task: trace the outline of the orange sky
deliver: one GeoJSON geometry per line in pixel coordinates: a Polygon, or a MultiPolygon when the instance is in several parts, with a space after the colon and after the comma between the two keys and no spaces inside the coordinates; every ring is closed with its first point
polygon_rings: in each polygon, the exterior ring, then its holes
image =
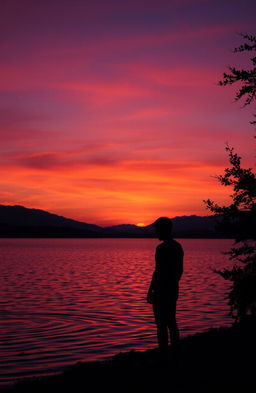
{"type": "MultiPolygon", "coordinates": [[[[220,186],[214,176],[221,173],[228,163],[224,145],[228,142],[243,157],[245,165],[254,166],[254,131],[250,123],[253,108],[241,109],[242,103],[233,103],[234,89],[216,86],[228,65],[247,63],[243,56],[232,53],[232,49],[242,43],[237,31],[253,33],[255,13],[245,10],[243,1],[232,2],[203,0],[157,1],[108,2],[108,8],[103,1],[86,2],[65,0],[46,1],[39,3],[26,0],[1,3],[1,9],[0,110],[1,161],[0,172],[0,203],[38,208],[79,220],[104,226],[122,223],[151,223],[157,216],[166,215],[171,216],[196,214],[207,215],[202,199],[212,198],[220,203],[226,201],[229,190],[220,186]]],[[[249,2],[251,8],[255,7],[255,2],[249,2]]]]}

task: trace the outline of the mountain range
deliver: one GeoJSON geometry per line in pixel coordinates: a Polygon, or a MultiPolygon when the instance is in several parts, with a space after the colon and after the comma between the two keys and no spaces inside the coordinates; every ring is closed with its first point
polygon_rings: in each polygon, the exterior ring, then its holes
{"type": "MultiPolygon", "coordinates": [[[[154,228],[150,225],[143,227],[130,224],[116,225],[107,227],[103,227],[92,224],[81,222],[67,218],[38,209],[32,209],[17,205],[0,205],[0,237],[55,237],[126,237],[155,237],[154,228]]],[[[210,238],[227,237],[216,230],[217,217],[213,216],[200,216],[193,215],[189,216],[172,217],[174,237],[197,238],[210,238]]]]}

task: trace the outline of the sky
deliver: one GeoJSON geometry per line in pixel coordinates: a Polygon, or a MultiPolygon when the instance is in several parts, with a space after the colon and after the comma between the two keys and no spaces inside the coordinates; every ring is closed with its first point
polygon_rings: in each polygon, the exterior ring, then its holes
{"type": "Polygon", "coordinates": [[[254,166],[255,152],[254,128],[248,123],[252,120],[253,106],[243,108],[243,102],[234,102],[236,88],[218,86],[218,82],[230,65],[249,66],[249,56],[233,53],[233,49],[244,41],[239,33],[255,34],[256,4],[254,0],[132,0],[128,1],[100,0],[0,0],[0,152],[0,203],[7,205],[22,205],[29,208],[37,208],[78,220],[103,226],[127,223],[148,225],[160,216],[209,215],[202,200],[209,198],[220,203],[227,203],[230,190],[220,185],[216,178],[229,163],[225,147],[227,143],[240,155],[244,166],[254,166]]]}

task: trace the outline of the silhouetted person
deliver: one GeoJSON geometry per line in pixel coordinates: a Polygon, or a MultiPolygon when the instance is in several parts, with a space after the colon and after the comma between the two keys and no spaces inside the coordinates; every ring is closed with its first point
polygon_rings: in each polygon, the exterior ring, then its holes
{"type": "Polygon", "coordinates": [[[183,272],[183,251],[182,247],[177,241],[172,238],[172,220],[166,217],[160,217],[152,224],[156,231],[157,237],[163,242],[156,247],[155,260],[155,268],[148,292],[147,301],[153,305],[153,309],[157,330],[157,335],[159,348],[164,351],[168,349],[168,331],[169,333],[172,346],[176,346],[179,340],[179,331],[176,319],[176,304],[179,292],[179,281],[183,272]]]}

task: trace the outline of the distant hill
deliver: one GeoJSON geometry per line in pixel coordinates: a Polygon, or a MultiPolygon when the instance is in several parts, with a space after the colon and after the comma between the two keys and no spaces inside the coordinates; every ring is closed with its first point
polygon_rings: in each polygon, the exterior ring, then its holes
{"type": "Polygon", "coordinates": [[[193,215],[189,216],[184,216],[176,217],[172,219],[173,223],[174,236],[178,236],[182,234],[183,237],[214,237],[219,236],[215,229],[217,221],[216,217],[212,216],[206,216],[202,217],[200,216],[193,215]]]}
{"type": "Polygon", "coordinates": [[[153,227],[151,226],[140,227],[135,225],[129,224],[120,224],[122,225],[117,225],[104,228],[105,232],[108,233],[115,233],[120,235],[123,234],[138,235],[138,236],[142,235],[144,236],[148,235],[149,237],[153,236],[154,232],[153,227]]]}
{"type": "Polygon", "coordinates": [[[8,236],[40,237],[44,237],[48,235],[51,237],[65,236],[69,237],[80,236],[84,237],[87,236],[94,236],[99,234],[104,231],[102,228],[96,225],[81,222],[70,219],[38,209],[31,209],[20,206],[10,206],[0,205],[0,236],[4,237],[8,236]]]}
{"type": "MultiPolygon", "coordinates": [[[[135,225],[127,224],[112,226],[104,228],[93,224],[84,223],[38,209],[31,209],[20,206],[12,206],[0,205],[0,237],[155,237],[154,230],[152,226],[139,227],[135,225]]],[[[216,218],[212,216],[203,217],[192,215],[192,216],[173,217],[174,237],[186,237],[193,238],[200,237],[204,238],[219,237],[226,237],[215,230],[216,218]]]]}
{"type": "MultiPolygon", "coordinates": [[[[190,216],[186,216],[176,217],[172,218],[173,224],[173,231],[174,237],[187,237],[191,238],[195,237],[222,237],[224,236],[215,230],[217,220],[214,216],[210,216],[202,217],[194,215],[190,216]]],[[[119,235],[129,235],[139,237],[150,237],[154,236],[154,229],[151,225],[143,227],[139,227],[135,225],[127,224],[118,225],[105,228],[105,231],[114,234],[119,235]]]]}

